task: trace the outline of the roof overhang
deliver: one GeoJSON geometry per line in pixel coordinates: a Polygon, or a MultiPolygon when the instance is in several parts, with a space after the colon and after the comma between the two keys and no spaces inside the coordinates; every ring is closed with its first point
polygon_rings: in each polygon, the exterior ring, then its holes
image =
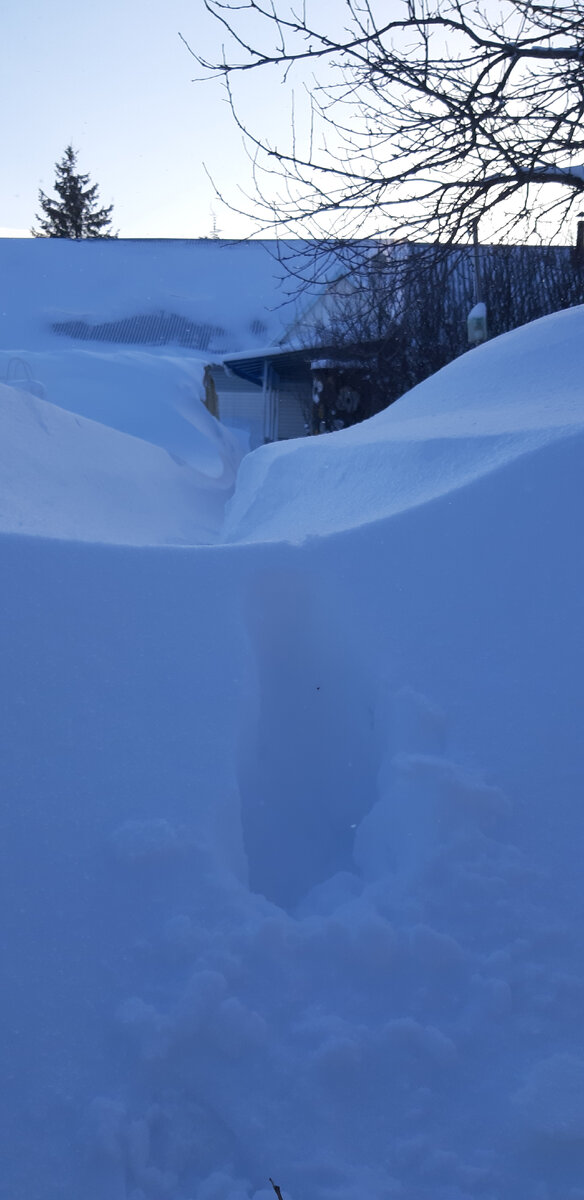
{"type": "Polygon", "coordinates": [[[251,351],[222,356],[221,362],[212,364],[215,367],[223,367],[226,371],[257,385],[262,386],[266,367],[273,369],[281,379],[295,380],[302,378],[306,379],[310,374],[310,364],[316,352],[314,348],[306,347],[295,349],[274,346],[258,351],[251,351]]]}

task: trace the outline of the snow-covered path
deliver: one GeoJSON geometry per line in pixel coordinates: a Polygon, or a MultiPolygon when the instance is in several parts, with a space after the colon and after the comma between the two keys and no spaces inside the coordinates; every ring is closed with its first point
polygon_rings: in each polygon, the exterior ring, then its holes
{"type": "MultiPolygon", "coordinates": [[[[192,501],[171,471],[156,519],[143,511],[111,545],[83,533],[83,523],[97,520],[81,459],[93,430],[55,409],[56,477],[66,470],[78,532],[40,526],[2,536],[3,797],[0,881],[5,921],[3,1015],[3,1197],[26,1200],[268,1200],[270,1174],[290,1197],[326,1200],[578,1198],[583,1179],[584,1083],[581,849],[582,839],[582,404],[584,312],[577,310],[517,332],[466,357],[355,432],[262,449],[245,459],[225,527],[214,545],[171,546],[192,501]]],[[[146,444],[117,431],[120,479],[126,452],[136,498],[147,488],[146,444]]],[[[151,479],[171,468],[149,447],[151,479]]]]}

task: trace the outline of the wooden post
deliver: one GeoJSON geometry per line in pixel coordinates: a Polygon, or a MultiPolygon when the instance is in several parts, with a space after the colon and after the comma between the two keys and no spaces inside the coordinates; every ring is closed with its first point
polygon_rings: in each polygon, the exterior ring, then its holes
{"type": "Polygon", "coordinates": [[[579,218],[577,226],[577,234],[575,252],[575,259],[576,265],[580,268],[584,268],[584,220],[580,219],[579,218]]]}

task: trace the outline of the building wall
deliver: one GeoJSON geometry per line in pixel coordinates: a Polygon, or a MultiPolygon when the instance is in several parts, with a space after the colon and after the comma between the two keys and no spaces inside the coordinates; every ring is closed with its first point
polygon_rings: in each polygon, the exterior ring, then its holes
{"type": "MultiPolygon", "coordinates": [[[[223,424],[248,435],[251,450],[263,444],[266,439],[266,396],[262,387],[227,372],[219,365],[207,369],[206,380],[206,403],[208,408],[215,413],[223,424]]],[[[311,383],[295,383],[283,382],[271,375],[271,389],[276,392],[277,415],[277,440],[281,440],[305,436],[307,432],[307,416],[311,399],[311,383]]]]}
{"type": "Polygon", "coordinates": [[[227,426],[248,434],[251,450],[264,443],[264,400],[262,388],[242,380],[229,379],[218,386],[218,416],[220,421],[227,426]]]}

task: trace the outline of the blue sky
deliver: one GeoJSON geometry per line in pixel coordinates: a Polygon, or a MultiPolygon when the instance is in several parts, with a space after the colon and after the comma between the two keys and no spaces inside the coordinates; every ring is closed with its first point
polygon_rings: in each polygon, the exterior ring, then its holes
{"type": "MultiPolygon", "coordinates": [[[[4,118],[0,135],[0,232],[27,231],[34,222],[40,188],[53,192],[54,165],[69,142],[79,151],[79,165],[99,186],[101,203],[114,203],[114,223],[121,236],[199,237],[211,234],[214,210],[219,231],[226,236],[243,236],[252,230],[248,222],[227,212],[215,198],[202,163],[232,197],[249,179],[249,165],[219,82],[192,83],[198,69],[179,37],[179,30],[194,48],[213,54],[220,40],[219,29],[204,11],[202,0],[104,0],[98,5],[79,6],[78,0],[23,0],[9,6],[1,19],[3,58],[0,80],[0,104],[4,118]]],[[[280,85],[274,78],[272,95],[268,81],[251,86],[249,103],[264,112],[278,112],[280,85]]]]}

